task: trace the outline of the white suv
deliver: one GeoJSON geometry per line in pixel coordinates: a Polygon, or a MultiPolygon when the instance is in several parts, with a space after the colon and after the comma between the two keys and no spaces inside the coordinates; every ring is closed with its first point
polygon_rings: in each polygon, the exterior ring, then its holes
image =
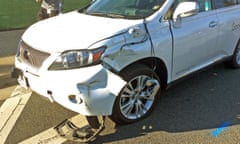
{"type": "Polygon", "coordinates": [[[71,110],[87,116],[110,115],[112,119],[119,123],[129,123],[134,122],[143,118],[151,112],[162,89],[166,88],[175,81],[216,62],[225,60],[234,68],[240,68],[240,0],[117,0],[95,0],[85,8],[48,19],[34,24],[28,28],[21,38],[16,56],[15,68],[12,74],[17,77],[20,84],[54,101],[71,110]]]}

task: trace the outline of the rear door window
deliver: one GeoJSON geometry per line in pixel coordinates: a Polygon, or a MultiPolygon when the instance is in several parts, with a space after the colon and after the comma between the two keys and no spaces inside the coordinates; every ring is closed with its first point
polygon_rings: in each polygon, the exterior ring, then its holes
{"type": "Polygon", "coordinates": [[[216,9],[221,8],[234,6],[240,4],[240,0],[213,0],[214,4],[215,4],[215,8],[218,8],[216,9]]]}
{"type": "Polygon", "coordinates": [[[224,7],[232,6],[237,4],[237,0],[223,0],[224,4],[224,7]]]}

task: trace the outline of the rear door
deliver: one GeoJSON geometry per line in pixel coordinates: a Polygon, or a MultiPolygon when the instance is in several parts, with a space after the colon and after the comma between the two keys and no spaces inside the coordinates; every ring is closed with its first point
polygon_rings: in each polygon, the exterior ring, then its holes
{"type": "Polygon", "coordinates": [[[219,37],[217,41],[217,47],[222,51],[220,52],[224,55],[232,55],[235,48],[240,37],[240,0],[214,0],[214,6],[217,10],[217,14],[219,21],[219,37]]]}

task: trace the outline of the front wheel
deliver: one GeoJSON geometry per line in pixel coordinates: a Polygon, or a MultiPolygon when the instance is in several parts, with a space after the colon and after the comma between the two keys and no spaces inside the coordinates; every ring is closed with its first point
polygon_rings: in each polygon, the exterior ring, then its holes
{"type": "Polygon", "coordinates": [[[141,119],[145,117],[151,112],[153,108],[156,103],[156,96],[160,94],[160,80],[159,78],[153,70],[144,65],[135,65],[125,70],[124,71],[122,75],[124,80],[126,80],[127,84],[123,87],[121,91],[117,97],[113,108],[113,113],[111,117],[114,121],[120,124],[125,124],[132,123],[141,119]]]}

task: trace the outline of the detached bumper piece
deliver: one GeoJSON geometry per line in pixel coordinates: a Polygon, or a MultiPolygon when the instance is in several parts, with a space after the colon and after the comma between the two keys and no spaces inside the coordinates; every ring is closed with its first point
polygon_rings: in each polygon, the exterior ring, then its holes
{"type": "Polygon", "coordinates": [[[55,129],[61,137],[63,137],[68,140],[75,142],[79,142],[84,143],[94,141],[97,137],[102,131],[105,127],[104,125],[105,119],[105,117],[103,116],[101,116],[100,125],[98,129],[95,129],[88,125],[82,126],[84,127],[79,127],[77,126],[69,120],[68,119],[64,121],[55,127],[55,129]]]}

